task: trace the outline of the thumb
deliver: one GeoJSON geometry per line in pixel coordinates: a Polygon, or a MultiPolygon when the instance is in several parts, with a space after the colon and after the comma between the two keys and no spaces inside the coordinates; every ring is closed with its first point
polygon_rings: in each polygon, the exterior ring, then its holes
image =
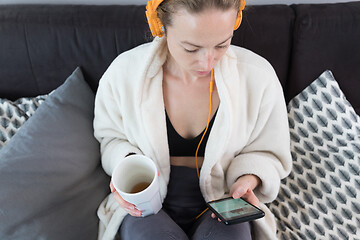
{"type": "Polygon", "coordinates": [[[244,187],[238,186],[236,188],[232,189],[232,191],[231,196],[235,199],[242,197],[246,192],[246,189],[242,188],[244,187]]]}
{"type": "Polygon", "coordinates": [[[110,184],[109,186],[112,193],[116,191],[116,190],[112,182],[112,181],[111,179],[110,184]]]}

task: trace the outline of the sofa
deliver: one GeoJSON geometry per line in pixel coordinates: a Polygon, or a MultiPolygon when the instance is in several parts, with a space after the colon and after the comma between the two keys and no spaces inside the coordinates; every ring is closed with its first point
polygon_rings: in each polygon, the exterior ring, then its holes
{"type": "MultiPolygon", "coordinates": [[[[35,5],[0,5],[0,144],[0,239],[97,239],[98,229],[97,207],[109,192],[109,177],[102,170],[98,143],[93,136],[92,122],[94,98],[100,78],[108,66],[117,55],[140,44],[151,41],[151,35],[148,29],[143,5],[109,6],[93,5],[35,5]]],[[[234,34],[232,44],[247,48],[266,58],[273,66],[282,85],[288,109],[291,143],[290,148],[293,159],[293,169],[289,176],[282,180],[278,197],[268,205],[273,213],[279,239],[360,239],[360,103],[360,1],[346,3],[277,5],[248,5],[245,10],[242,25],[234,34]]],[[[274,136],[274,141],[282,136],[274,136]]]]}

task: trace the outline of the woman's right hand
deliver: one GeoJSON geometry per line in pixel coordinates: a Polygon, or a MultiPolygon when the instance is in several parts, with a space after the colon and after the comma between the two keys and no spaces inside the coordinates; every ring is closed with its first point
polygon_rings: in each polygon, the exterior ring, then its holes
{"type": "Polygon", "coordinates": [[[135,205],[128,202],[124,200],[116,190],[111,179],[110,185],[110,189],[113,194],[114,192],[114,197],[116,201],[120,204],[120,206],[128,212],[131,216],[140,217],[141,215],[141,211],[137,209],[136,209],[135,205]]]}

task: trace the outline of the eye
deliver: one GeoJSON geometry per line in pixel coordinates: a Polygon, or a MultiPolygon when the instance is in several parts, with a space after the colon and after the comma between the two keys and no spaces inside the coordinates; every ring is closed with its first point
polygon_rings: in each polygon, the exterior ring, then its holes
{"type": "Polygon", "coordinates": [[[225,49],[229,47],[229,45],[219,45],[221,46],[216,46],[217,49],[225,49]]]}
{"type": "Polygon", "coordinates": [[[194,53],[198,51],[198,49],[191,50],[184,48],[184,50],[188,53],[194,53]]]}

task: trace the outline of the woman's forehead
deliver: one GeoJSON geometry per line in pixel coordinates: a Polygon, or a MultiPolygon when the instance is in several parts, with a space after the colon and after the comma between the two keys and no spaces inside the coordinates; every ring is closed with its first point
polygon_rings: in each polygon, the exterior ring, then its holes
{"type": "Polygon", "coordinates": [[[182,9],[172,16],[172,24],[168,28],[167,34],[174,34],[180,41],[187,42],[197,45],[205,45],[209,44],[213,45],[217,45],[231,38],[237,14],[235,10],[231,9],[227,10],[211,9],[204,10],[203,12],[194,14],[189,12],[184,9],[182,9]]]}

